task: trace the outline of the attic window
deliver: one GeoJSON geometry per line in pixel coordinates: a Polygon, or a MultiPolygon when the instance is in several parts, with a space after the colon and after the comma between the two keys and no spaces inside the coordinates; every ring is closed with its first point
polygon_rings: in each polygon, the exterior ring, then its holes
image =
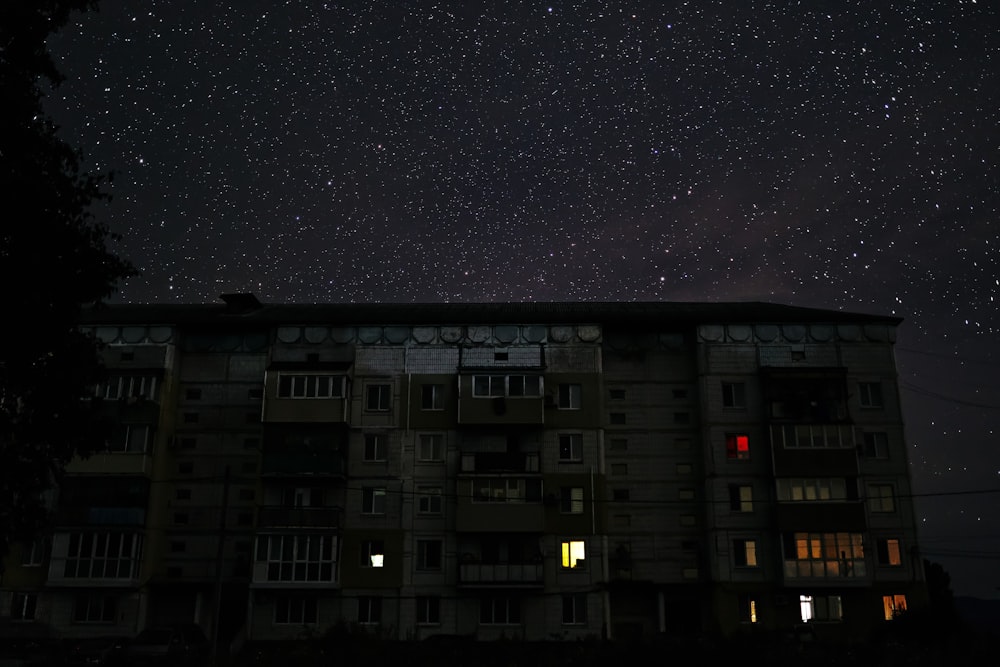
{"type": "Polygon", "coordinates": [[[509,361],[509,355],[508,351],[494,351],[494,361],[509,361]]]}

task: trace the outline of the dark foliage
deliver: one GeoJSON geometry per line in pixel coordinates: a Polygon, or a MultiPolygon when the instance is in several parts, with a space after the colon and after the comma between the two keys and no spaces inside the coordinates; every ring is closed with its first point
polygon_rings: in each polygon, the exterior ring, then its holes
{"type": "Polygon", "coordinates": [[[109,251],[107,245],[114,236],[88,212],[91,205],[108,197],[102,190],[103,178],[83,172],[80,153],[57,136],[57,128],[42,110],[43,86],[56,85],[62,80],[46,48],[47,37],[64,26],[74,11],[96,10],[97,0],[6,0],[0,4],[0,85],[4,102],[0,107],[0,200],[5,211],[0,231],[0,283],[3,287],[4,324],[0,328],[0,558],[14,541],[31,539],[45,522],[44,494],[74,454],[87,454],[103,443],[103,433],[93,424],[91,404],[80,400],[101,375],[98,343],[76,330],[81,308],[111,295],[119,280],[135,273],[130,265],[109,251]]]}

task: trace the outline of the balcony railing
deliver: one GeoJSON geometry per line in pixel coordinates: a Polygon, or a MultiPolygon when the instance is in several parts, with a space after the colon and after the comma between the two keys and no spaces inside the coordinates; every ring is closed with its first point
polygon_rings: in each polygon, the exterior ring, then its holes
{"type": "Polygon", "coordinates": [[[537,586],[543,584],[543,567],[541,563],[524,564],[506,563],[491,564],[473,563],[461,563],[460,568],[460,582],[464,585],[491,586],[537,586]]]}
{"type": "Polygon", "coordinates": [[[314,528],[339,529],[341,509],[334,507],[297,507],[265,506],[259,508],[258,519],[258,528],[314,528]]]}
{"type": "Polygon", "coordinates": [[[488,452],[484,453],[466,453],[462,455],[460,473],[479,473],[526,472],[537,473],[540,469],[540,457],[538,453],[503,452],[488,452]]]}
{"type": "Polygon", "coordinates": [[[146,512],[145,508],[133,507],[97,507],[74,506],[57,508],[55,519],[56,525],[67,526],[144,526],[146,512]]]}

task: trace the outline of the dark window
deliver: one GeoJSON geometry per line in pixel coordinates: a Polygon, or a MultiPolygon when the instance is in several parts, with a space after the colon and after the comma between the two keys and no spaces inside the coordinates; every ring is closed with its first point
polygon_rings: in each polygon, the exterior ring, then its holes
{"type": "Polygon", "coordinates": [[[422,597],[417,597],[416,601],[417,607],[417,621],[419,624],[432,625],[440,623],[440,598],[432,596],[426,596],[422,597]]]}
{"type": "Polygon", "coordinates": [[[381,487],[366,487],[362,489],[362,514],[384,514],[386,506],[386,489],[381,487]]]}
{"type": "Polygon", "coordinates": [[[558,405],[559,409],[576,410],[582,409],[582,386],[579,384],[568,384],[564,383],[559,385],[559,396],[558,405]]]}
{"type": "Polygon", "coordinates": [[[359,624],[378,624],[381,620],[381,598],[377,597],[362,596],[358,598],[359,609],[358,620],[359,624]]]}
{"type": "Polygon", "coordinates": [[[745,383],[727,383],[723,382],[722,387],[723,408],[727,408],[738,409],[746,407],[745,383]]]}
{"type": "Polygon", "coordinates": [[[622,425],[626,424],[626,417],[625,413],[610,413],[610,423],[616,425],[622,425]]]}
{"type": "Polygon", "coordinates": [[[879,408],[883,407],[883,400],[880,382],[861,382],[859,385],[859,398],[860,406],[864,408],[879,408]]]}
{"type": "Polygon", "coordinates": [[[421,386],[421,410],[443,410],[443,392],[444,386],[440,384],[426,384],[421,386]]]}
{"type": "Polygon", "coordinates": [[[439,540],[417,540],[417,569],[422,570],[440,570],[442,566],[442,542],[439,540]]]}
{"type": "Polygon", "coordinates": [[[863,453],[866,458],[875,459],[888,459],[889,457],[887,433],[882,432],[867,432],[863,434],[863,453]]]}
{"type": "Polygon", "coordinates": [[[378,462],[386,460],[386,448],[385,437],[380,434],[373,434],[369,433],[364,435],[364,447],[363,460],[369,462],[378,462]]]}
{"type": "Polygon", "coordinates": [[[562,487],[560,495],[560,512],[567,514],[582,514],[584,509],[584,487],[562,487]]]}
{"type": "Polygon", "coordinates": [[[372,384],[367,386],[366,391],[366,396],[365,409],[369,411],[389,411],[391,403],[391,385],[387,384],[372,384]]]}
{"type": "Polygon", "coordinates": [[[564,462],[577,461],[582,461],[583,455],[583,451],[582,434],[559,434],[559,460],[564,462]]]}
{"type": "Polygon", "coordinates": [[[199,388],[189,388],[185,390],[185,396],[186,400],[200,400],[202,397],[202,390],[199,388]]]}
{"type": "Polygon", "coordinates": [[[586,594],[581,593],[579,594],[568,594],[562,596],[562,623],[568,625],[586,624],[587,618],[587,598],[586,594]]]}

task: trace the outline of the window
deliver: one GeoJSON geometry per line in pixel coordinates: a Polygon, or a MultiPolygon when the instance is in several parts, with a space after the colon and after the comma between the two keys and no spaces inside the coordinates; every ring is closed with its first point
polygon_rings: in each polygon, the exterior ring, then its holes
{"type": "Polygon", "coordinates": [[[36,539],[30,544],[21,544],[21,565],[24,567],[32,567],[41,566],[44,560],[46,549],[46,541],[43,539],[36,539]]]}
{"type": "Polygon", "coordinates": [[[274,624],[300,625],[315,625],[318,620],[317,600],[315,597],[278,595],[275,600],[274,615],[274,624]]]}
{"type": "Polygon", "coordinates": [[[13,592],[12,597],[10,616],[11,620],[20,621],[27,621],[34,620],[37,603],[37,593],[27,593],[13,592]]]}
{"type": "Polygon", "coordinates": [[[170,553],[186,553],[186,542],[180,541],[170,541],[170,553]]]}
{"type": "Polygon", "coordinates": [[[673,414],[673,420],[675,424],[686,424],[690,423],[690,412],[678,412],[673,414]]]}
{"type": "Polygon", "coordinates": [[[417,570],[440,570],[442,566],[442,542],[439,540],[417,540],[417,570]]]}
{"type": "Polygon", "coordinates": [[[541,480],[534,479],[530,480],[506,478],[483,478],[474,481],[472,502],[505,502],[510,503],[541,502],[541,480]]]}
{"type": "Polygon", "coordinates": [[[358,614],[358,623],[368,625],[378,624],[381,620],[382,601],[380,597],[363,596],[358,598],[358,603],[359,607],[358,614]]]}
{"type": "Polygon", "coordinates": [[[622,389],[613,389],[609,390],[610,400],[624,400],[626,397],[626,390],[622,389]]]}
{"type": "Polygon", "coordinates": [[[489,597],[481,599],[480,623],[484,625],[503,625],[518,624],[520,620],[520,600],[516,598],[504,597],[489,597]]]}
{"type": "Polygon", "coordinates": [[[562,623],[565,625],[581,625],[586,623],[587,619],[587,595],[582,594],[568,594],[562,596],[562,623]]]}
{"type": "Polygon", "coordinates": [[[370,411],[389,411],[391,403],[391,384],[371,384],[366,387],[366,393],[365,410],[370,411]]]}
{"type": "Polygon", "coordinates": [[[887,595],[883,597],[883,607],[885,620],[893,620],[901,614],[906,611],[907,607],[906,599],[906,595],[887,595]]]}
{"type": "Polygon", "coordinates": [[[386,489],[383,487],[364,487],[362,490],[362,514],[377,515],[385,514],[386,502],[386,489]]]}
{"type": "Polygon", "coordinates": [[[198,388],[189,388],[185,390],[185,400],[201,400],[202,396],[202,389],[198,388]]]}
{"type": "Polygon", "coordinates": [[[194,465],[192,461],[184,461],[178,463],[178,474],[193,474],[193,465],[194,465]]]}
{"type": "Polygon", "coordinates": [[[251,488],[245,488],[239,490],[238,494],[239,500],[244,501],[253,501],[255,498],[255,489],[251,488]]]}
{"type": "Polygon", "coordinates": [[[855,447],[853,428],[849,426],[843,426],[831,424],[823,425],[788,425],[772,427],[771,433],[774,445],[786,448],[851,448],[855,447]]]}
{"type": "Polygon", "coordinates": [[[892,485],[884,484],[874,484],[869,486],[869,498],[871,511],[874,513],[889,513],[895,511],[894,500],[894,493],[892,485]]]}
{"type": "Polygon", "coordinates": [[[183,422],[189,424],[194,424],[200,422],[200,414],[195,412],[187,412],[183,414],[183,422]]]}
{"type": "Polygon", "coordinates": [[[577,462],[582,461],[583,455],[583,441],[582,434],[559,434],[559,461],[564,462],[577,462]]]}
{"type": "Polygon", "coordinates": [[[380,434],[373,434],[369,433],[364,435],[364,453],[363,460],[367,462],[381,462],[386,460],[386,448],[385,437],[380,434]]]}
{"type": "Polygon", "coordinates": [[[695,500],[695,490],[692,488],[682,488],[678,490],[678,500],[695,500]]]}
{"type": "Polygon", "coordinates": [[[610,441],[610,445],[609,447],[611,451],[627,451],[628,447],[628,443],[627,439],[623,438],[611,438],[610,441]]]}
{"type": "Polygon", "coordinates": [[[753,507],[752,486],[748,485],[729,485],[730,509],[735,512],[753,512],[753,507]]]}
{"type": "Polygon", "coordinates": [[[863,453],[866,458],[877,459],[889,459],[887,434],[883,432],[867,432],[863,434],[863,453]]]}
{"type": "Polygon", "coordinates": [[[329,398],[343,398],[345,382],[344,376],[307,374],[293,374],[281,373],[278,379],[278,398],[287,398],[318,399],[329,398]]]}
{"type": "Polygon", "coordinates": [[[257,537],[256,563],[263,572],[266,582],[334,582],[335,570],[336,538],[330,535],[308,534],[299,535],[265,535],[257,537]]]}
{"type": "Polygon", "coordinates": [[[672,389],[672,397],[675,399],[684,399],[688,397],[688,390],[681,388],[672,389]]]}
{"type": "Polygon", "coordinates": [[[540,397],[542,390],[542,380],[540,376],[534,375],[475,375],[473,379],[473,397],[540,397]]]}
{"type": "Polygon", "coordinates": [[[141,537],[131,533],[117,532],[105,533],[71,533],[63,573],[66,578],[93,578],[128,579],[137,576],[138,572],[141,537]]]}
{"type": "Polygon", "coordinates": [[[859,403],[862,408],[883,408],[883,401],[881,387],[880,383],[876,382],[859,382],[859,403]]]}
{"type": "Polygon", "coordinates": [[[628,467],[626,463],[611,463],[611,474],[614,476],[624,476],[628,474],[628,467]]]}
{"type": "Polygon", "coordinates": [[[738,609],[739,621],[747,623],[755,623],[758,621],[757,612],[757,605],[756,600],[745,594],[738,595],[738,609]]]}
{"type": "Polygon", "coordinates": [[[562,568],[569,569],[583,569],[585,565],[585,541],[564,541],[561,545],[561,550],[562,554],[561,563],[562,568]]]}
{"type": "Polygon", "coordinates": [[[380,568],[384,567],[384,557],[385,551],[384,546],[384,542],[380,540],[369,540],[361,542],[360,566],[363,568],[380,568]]]}
{"type": "Polygon", "coordinates": [[[803,622],[816,621],[839,621],[843,618],[841,599],[838,595],[820,596],[800,595],[800,617],[803,622]]]}
{"type": "Polygon", "coordinates": [[[742,409],[746,408],[745,383],[732,383],[722,382],[722,393],[723,407],[729,409],[742,409]]]}
{"type": "Polygon", "coordinates": [[[783,538],[785,578],[821,578],[864,577],[866,573],[862,536],[858,533],[786,533],[783,538]]]}
{"type": "Polygon", "coordinates": [[[107,381],[98,385],[95,395],[110,400],[119,399],[142,398],[152,400],[156,398],[157,380],[156,376],[118,375],[111,375],[107,381]]]}
{"type": "Polygon", "coordinates": [[[560,497],[560,511],[565,514],[582,514],[584,509],[584,491],[583,487],[562,487],[560,497]]]}
{"type": "Polygon", "coordinates": [[[75,600],[73,614],[73,623],[99,623],[106,624],[116,622],[116,598],[111,596],[91,595],[80,595],[75,600]]]}
{"type": "Polygon", "coordinates": [[[423,486],[417,488],[417,510],[419,514],[432,514],[437,515],[442,513],[442,487],[423,486]]]}
{"type": "Polygon", "coordinates": [[[612,495],[614,501],[623,502],[630,500],[630,490],[623,488],[617,488],[613,490],[613,497],[612,495]]]}
{"type": "Polygon", "coordinates": [[[418,438],[418,460],[423,461],[442,461],[444,458],[444,437],[440,434],[420,434],[418,438]]]}
{"type": "Polygon", "coordinates": [[[443,410],[443,392],[444,386],[441,384],[424,384],[421,388],[421,410],[443,410]]]}
{"type": "Polygon", "coordinates": [[[887,538],[885,539],[879,539],[876,543],[876,550],[878,563],[882,566],[890,566],[897,567],[902,565],[900,540],[895,538],[887,538]]]}
{"type": "Polygon", "coordinates": [[[126,424],[115,426],[107,443],[107,447],[110,452],[121,453],[145,453],[148,449],[151,427],[147,424],[126,424]]]}
{"type": "Polygon", "coordinates": [[[748,435],[742,434],[726,434],[726,458],[732,460],[746,460],[750,459],[749,439],[748,435]]]}
{"type": "MultiPolygon", "coordinates": [[[[776,480],[778,501],[787,502],[842,502],[849,499],[847,480],[843,478],[784,478],[776,480]]],[[[856,498],[856,487],[850,494],[856,498]]]]}
{"type": "Polygon", "coordinates": [[[733,548],[735,563],[737,567],[758,567],[756,541],[751,539],[738,539],[733,541],[733,548]]]}
{"type": "Polygon", "coordinates": [[[558,402],[559,409],[570,410],[577,410],[581,409],[581,404],[582,386],[579,384],[570,384],[564,383],[559,385],[558,402]]]}
{"type": "Polygon", "coordinates": [[[609,418],[610,423],[614,425],[622,425],[626,424],[626,417],[625,413],[610,413],[609,418]]]}
{"type": "Polygon", "coordinates": [[[435,625],[440,624],[440,598],[435,596],[421,596],[416,598],[416,609],[417,623],[423,625],[435,625]]]}

